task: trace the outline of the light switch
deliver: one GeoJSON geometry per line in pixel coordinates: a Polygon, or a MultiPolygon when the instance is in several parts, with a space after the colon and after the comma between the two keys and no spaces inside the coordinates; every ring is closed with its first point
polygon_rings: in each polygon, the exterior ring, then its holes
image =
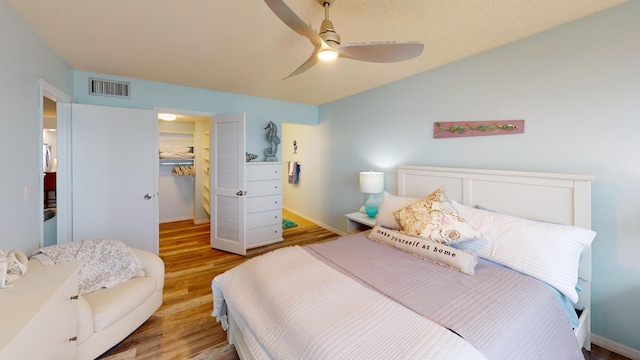
{"type": "Polygon", "coordinates": [[[24,202],[26,202],[30,200],[31,196],[31,186],[27,185],[25,185],[24,190],[24,202]]]}

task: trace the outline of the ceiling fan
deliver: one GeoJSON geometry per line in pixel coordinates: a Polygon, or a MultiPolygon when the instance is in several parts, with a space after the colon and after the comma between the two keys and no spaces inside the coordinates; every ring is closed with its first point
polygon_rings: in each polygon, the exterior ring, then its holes
{"type": "Polygon", "coordinates": [[[422,53],[424,45],[418,42],[397,43],[392,41],[384,42],[341,44],[339,36],[329,18],[329,8],[335,0],[316,0],[324,9],[326,18],[322,21],[320,32],[317,33],[294,13],[282,0],[265,0],[266,3],[276,15],[288,26],[299,34],[308,38],[314,46],[313,53],[302,65],[284,79],[300,74],[308,70],[320,60],[331,60],[340,57],[369,62],[386,63],[404,61],[418,56],[422,53]]]}

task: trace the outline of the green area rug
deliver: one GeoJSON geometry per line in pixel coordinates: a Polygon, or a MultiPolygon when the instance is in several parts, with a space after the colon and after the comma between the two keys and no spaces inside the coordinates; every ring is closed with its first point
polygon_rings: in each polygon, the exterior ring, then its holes
{"type": "Polygon", "coordinates": [[[286,219],[283,218],[282,223],[282,228],[285,229],[295,227],[298,225],[296,223],[290,220],[286,219]]]}

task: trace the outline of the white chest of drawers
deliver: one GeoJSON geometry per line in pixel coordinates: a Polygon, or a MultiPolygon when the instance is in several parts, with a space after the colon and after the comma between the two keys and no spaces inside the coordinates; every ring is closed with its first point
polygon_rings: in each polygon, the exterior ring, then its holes
{"type": "Polygon", "coordinates": [[[29,268],[26,274],[14,283],[12,288],[0,290],[0,309],[2,309],[2,317],[0,329],[0,359],[76,359],[77,311],[78,279],[78,271],[82,265],[81,261],[50,266],[29,268]]]}
{"type": "Polygon", "coordinates": [[[246,248],[253,248],[283,241],[282,234],[282,209],[283,163],[279,162],[257,162],[246,164],[245,176],[246,186],[245,220],[246,234],[246,248]]]}

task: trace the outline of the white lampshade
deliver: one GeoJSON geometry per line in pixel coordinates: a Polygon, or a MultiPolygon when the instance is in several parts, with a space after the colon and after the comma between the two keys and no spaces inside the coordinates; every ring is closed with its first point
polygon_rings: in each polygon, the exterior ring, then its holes
{"type": "Polygon", "coordinates": [[[384,188],[384,173],[378,172],[368,171],[370,172],[360,172],[360,191],[363,193],[373,194],[377,194],[383,192],[384,188]]]}

